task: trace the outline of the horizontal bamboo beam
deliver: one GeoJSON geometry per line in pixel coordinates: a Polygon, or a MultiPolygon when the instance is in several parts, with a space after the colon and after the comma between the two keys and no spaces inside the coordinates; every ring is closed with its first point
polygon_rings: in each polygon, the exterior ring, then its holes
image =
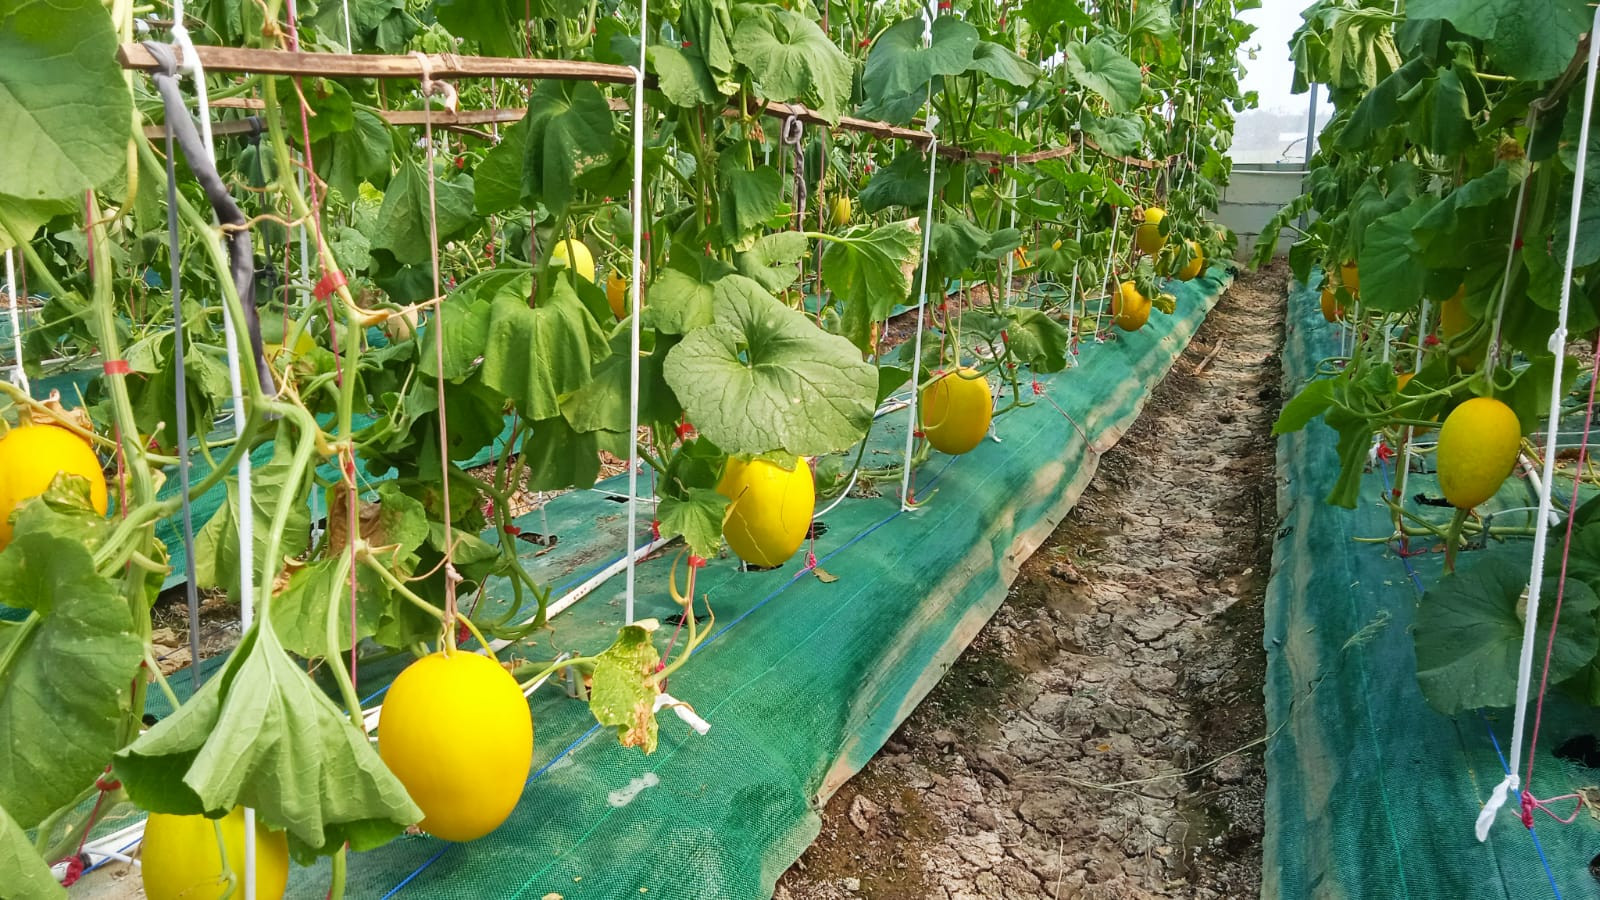
{"type": "MultiPolygon", "coordinates": [[[[422,62],[417,56],[314,53],[198,45],[195,49],[200,63],[208,71],[311,77],[352,78],[421,78],[424,73],[422,62]]],[[[580,61],[464,56],[452,54],[426,54],[430,77],[436,80],[497,77],[517,79],[546,79],[631,84],[635,78],[630,67],[580,61]]],[[[129,43],[119,46],[118,59],[123,68],[148,71],[160,68],[156,58],[141,44],[129,43]]],[[[174,51],[180,66],[184,60],[181,49],[174,51]]]]}
{"type": "MultiPolygon", "coordinates": [[[[417,56],[311,53],[198,45],[194,51],[207,71],[318,77],[383,78],[421,78],[424,68],[417,56]]],[[[631,67],[579,61],[466,56],[436,54],[427,56],[430,77],[441,80],[464,78],[501,77],[515,79],[583,80],[615,84],[632,84],[635,72],[631,67]]],[[[745,108],[745,114],[797,119],[810,124],[924,145],[934,140],[931,132],[892,125],[881,121],[845,116],[833,124],[821,113],[800,104],[751,100],[745,108]]],[[[1020,165],[1069,157],[1078,150],[1076,143],[1014,155],[941,145],[939,155],[953,160],[970,159],[994,163],[1009,162],[1020,165]]],[[[444,129],[518,121],[526,111],[519,109],[432,111],[433,124],[444,129]]],[[[155,58],[142,44],[130,43],[119,46],[118,59],[123,68],[148,71],[160,68],[155,58]]],[[[1113,161],[1146,170],[1164,167],[1171,160],[1155,161],[1108,155],[1085,137],[1080,143],[1113,161]]],[[[423,125],[423,110],[395,110],[382,113],[392,125],[423,125]]],[[[253,126],[243,121],[218,123],[212,132],[221,135],[247,133],[253,126]]],[[[212,103],[222,108],[261,109],[260,101],[242,98],[212,103]]],[[[627,110],[627,101],[612,99],[613,110],[627,110]]],[[[164,131],[158,127],[148,127],[145,134],[158,138],[164,131]]],[[[723,115],[737,115],[739,111],[729,108],[723,115]]],[[[181,64],[182,50],[175,50],[181,64]]]]}

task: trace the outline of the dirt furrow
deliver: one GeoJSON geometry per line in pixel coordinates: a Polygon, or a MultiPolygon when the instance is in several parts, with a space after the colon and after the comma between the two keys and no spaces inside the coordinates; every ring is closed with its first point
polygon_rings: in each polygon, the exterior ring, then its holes
{"type": "Polygon", "coordinates": [[[1271,424],[1278,408],[1285,269],[1240,274],[1121,443],[1107,455],[1079,505],[1026,565],[1007,602],[947,676],[867,768],[828,803],[820,839],[778,884],[779,900],[1034,898],[1245,898],[1259,895],[1264,774],[1258,741],[1263,736],[1261,614],[1275,520],[1271,424]]]}

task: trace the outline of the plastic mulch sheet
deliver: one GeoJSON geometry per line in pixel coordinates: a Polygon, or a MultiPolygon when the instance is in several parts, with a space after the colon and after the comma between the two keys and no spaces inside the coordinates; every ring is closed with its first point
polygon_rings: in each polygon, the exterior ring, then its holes
{"type": "MultiPolygon", "coordinates": [[[[1392,485],[1394,463],[1378,461],[1364,478],[1359,507],[1350,511],[1323,503],[1338,473],[1335,433],[1319,421],[1279,440],[1278,457],[1280,527],[1266,602],[1268,773],[1262,897],[1276,898],[1567,898],[1600,896],[1600,885],[1588,869],[1600,843],[1587,810],[1566,827],[1539,813],[1531,830],[1519,823],[1512,798],[1484,844],[1473,832],[1476,815],[1503,776],[1512,718],[1511,710],[1487,710],[1446,718],[1427,705],[1418,687],[1411,629],[1422,590],[1439,578],[1444,561],[1438,551],[1402,557],[1393,544],[1355,541],[1390,536],[1394,523],[1378,497],[1392,485]]],[[[1553,755],[1565,741],[1600,728],[1600,711],[1572,704],[1553,691],[1545,701],[1533,790],[1543,798],[1600,783],[1600,773],[1553,755]]],[[[1321,318],[1316,289],[1297,286],[1290,292],[1283,366],[1288,397],[1309,379],[1321,359],[1338,355],[1338,329],[1321,318]]],[[[1490,503],[1508,524],[1528,521],[1533,494],[1527,483],[1513,477],[1490,503]]],[[[1405,494],[1439,496],[1433,477],[1413,469],[1405,494]]],[[[1409,550],[1432,550],[1439,542],[1413,539],[1409,550]]],[[[1431,510],[1430,518],[1447,519],[1449,510],[1431,510]]]]}
{"type": "MultiPolygon", "coordinates": [[[[714,560],[698,574],[696,590],[716,614],[711,637],[668,687],[712,724],[707,736],[696,734],[669,712],[660,713],[660,746],[651,756],[621,746],[554,680],[532,696],[536,732],[534,769],[517,810],[496,832],[469,844],[452,844],[427,836],[405,837],[351,859],[347,896],[365,898],[746,898],[770,896],[776,881],[818,834],[820,804],[864,765],[937,682],[1000,605],[1021,564],[1052,532],[1092,477],[1100,456],[1120,438],[1205,318],[1231,277],[1217,268],[1202,279],[1172,286],[1179,307],[1172,317],[1155,313],[1142,331],[1084,345],[1073,369],[1040,378],[1033,402],[996,419],[996,436],[961,458],[936,454],[916,471],[917,510],[901,512],[898,479],[879,483],[827,513],[814,543],[777,570],[743,572],[731,557],[714,560]],[[807,549],[833,581],[806,568],[807,549]]],[[[525,533],[555,534],[554,546],[523,542],[521,557],[536,580],[554,586],[557,598],[623,557],[629,497],[624,476],[564,495],[516,521],[525,533]]],[[[552,621],[552,628],[499,654],[548,660],[564,650],[593,652],[609,644],[623,620],[623,580],[619,575],[552,621]]],[[[665,619],[678,613],[667,586],[678,548],[672,547],[638,565],[635,617],[665,619]]],[[[884,415],[873,427],[865,467],[896,463],[903,451],[907,413],[884,415]]],[[[379,703],[401,660],[363,666],[358,687],[368,707],[379,703]]],[[[327,862],[291,877],[291,897],[322,897],[328,888],[327,862]]],[[[476,612],[492,616],[510,604],[506,585],[491,583],[476,612]]],[[[640,500],[638,543],[646,543],[653,510],[640,500]]],[[[665,624],[655,634],[659,651],[684,638],[665,624]]]]}

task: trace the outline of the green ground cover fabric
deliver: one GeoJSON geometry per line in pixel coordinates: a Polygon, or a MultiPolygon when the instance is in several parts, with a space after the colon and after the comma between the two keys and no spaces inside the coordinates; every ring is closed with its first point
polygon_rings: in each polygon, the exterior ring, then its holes
{"type": "MultiPolygon", "coordinates": [[[[775,571],[743,572],[732,558],[715,559],[699,574],[696,589],[716,613],[713,636],[667,686],[712,724],[702,738],[667,711],[660,715],[660,745],[652,756],[622,747],[553,682],[532,697],[536,729],[534,771],[518,808],[500,829],[474,843],[457,845],[425,836],[406,837],[351,859],[347,896],[363,898],[763,898],[819,832],[818,806],[878,750],[999,607],[1020,566],[1068,512],[1093,474],[1099,459],[1125,432],[1231,279],[1218,268],[1204,278],[1171,287],[1178,299],[1176,315],[1154,314],[1141,332],[1083,344],[1075,368],[1039,378],[1042,394],[996,420],[998,437],[959,458],[936,454],[916,472],[917,511],[900,512],[897,480],[872,485],[878,496],[847,499],[826,515],[812,549],[832,584],[807,569],[804,551],[775,571]]],[[[619,476],[588,490],[564,494],[516,521],[525,533],[555,533],[555,546],[523,542],[519,554],[533,575],[561,595],[623,556],[627,523],[627,478],[619,476]]],[[[567,649],[593,652],[610,643],[623,619],[623,580],[619,575],[553,621],[551,629],[500,653],[501,658],[549,659],[567,649]]],[[[666,586],[676,547],[639,565],[635,616],[665,618],[678,612],[666,586]]],[[[904,410],[880,418],[870,438],[866,467],[896,463],[904,446],[904,410]]],[[[362,665],[357,688],[368,708],[377,703],[404,659],[362,665]]],[[[327,864],[293,872],[291,897],[324,897],[329,878],[327,864]]],[[[493,616],[511,603],[505,583],[490,583],[476,614],[493,616]]],[[[638,542],[647,541],[652,509],[641,502],[638,542]]],[[[101,832],[128,824],[138,813],[121,810],[101,832]]],[[[656,633],[657,648],[666,651],[674,630],[665,626],[656,633]]],[[[154,691],[149,706],[159,716],[168,710],[154,691]]],[[[184,695],[190,680],[181,672],[171,682],[184,695]]],[[[640,496],[650,496],[648,478],[641,475],[640,496]]]]}
{"type": "MultiPolygon", "coordinates": [[[[1444,717],[1426,704],[1418,688],[1411,628],[1422,589],[1438,578],[1444,561],[1438,551],[1402,558],[1391,544],[1354,542],[1357,537],[1386,537],[1394,527],[1378,496],[1392,484],[1392,464],[1380,463],[1365,476],[1359,508],[1349,511],[1322,503],[1339,471],[1334,432],[1318,421],[1278,442],[1280,528],[1266,600],[1264,644],[1268,658],[1266,709],[1268,722],[1266,823],[1262,896],[1266,898],[1501,898],[1600,897],[1600,885],[1588,870],[1600,842],[1588,811],[1569,827],[1538,814],[1532,832],[1522,826],[1509,803],[1485,844],[1475,840],[1473,820],[1504,773],[1501,751],[1509,752],[1510,709],[1444,717]]],[[[1600,730],[1600,713],[1551,693],[1545,704],[1533,789],[1542,798],[1600,783],[1600,773],[1553,755],[1567,739],[1600,730]]],[[[1290,291],[1283,362],[1286,398],[1309,380],[1320,360],[1339,354],[1337,327],[1321,319],[1316,289],[1297,286],[1290,291]]],[[[1489,506],[1507,511],[1504,523],[1524,521],[1533,493],[1521,479],[1510,479],[1489,506]]],[[[1413,471],[1405,493],[1439,495],[1431,475],[1413,471]]],[[[1412,550],[1438,543],[1412,540],[1412,550]]],[[[1448,510],[1432,510],[1435,518],[1448,519],[1448,510]]]]}

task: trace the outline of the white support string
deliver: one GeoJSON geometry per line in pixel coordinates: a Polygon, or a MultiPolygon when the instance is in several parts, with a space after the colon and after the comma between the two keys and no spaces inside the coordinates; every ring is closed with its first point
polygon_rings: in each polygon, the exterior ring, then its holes
{"type": "MultiPolygon", "coordinates": [[[[1539,487],[1539,511],[1536,521],[1522,642],[1520,651],[1513,732],[1510,739],[1508,771],[1478,815],[1474,832],[1480,842],[1485,840],[1509,794],[1521,787],[1518,772],[1520,766],[1534,649],[1537,639],[1538,611],[1552,505],[1553,481],[1563,388],[1562,379],[1567,324],[1580,212],[1584,193],[1586,163],[1594,101],[1596,73],[1600,60],[1600,41],[1592,41],[1589,46],[1580,134],[1576,154],[1565,261],[1557,326],[1547,345],[1555,357],[1548,414],[1542,478],[1539,487]]],[[[1596,8],[1591,34],[1600,33],[1600,7],[1596,8]]]]}
{"type": "MultiPolygon", "coordinates": [[[[237,520],[240,581],[241,628],[247,632],[254,623],[255,579],[253,555],[254,527],[251,460],[247,453],[240,457],[237,468],[239,514],[237,520]]],[[[172,35],[174,47],[180,57],[179,69],[191,74],[196,87],[199,127],[207,156],[214,164],[215,156],[207,88],[204,71],[184,23],[184,0],[174,0],[172,35]]],[[[226,303],[223,308],[225,344],[235,439],[242,439],[246,420],[240,355],[233,316],[226,303]]],[[[256,823],[254,810],[247,807],[244,811],[244,900],[256,900],[256,823]]],[[[189,448],[180,448],[179,453],[187,453],[189,448]]]]}
{"type": "MultiPolygon", "coordinates": [[[[928,191],[922,238],[921,266],[919,278],[916,328],[913,340],[913,366],[911,378],[912,390],[910,396],[901,489],[901,511],[909,511],[915,508],[912,492],[912,459],[918,420],[920,369],[925,312],[928,300],[927,286],[936,180],[938,139],[935,135],[930,141],[928,150],[929,166],[928,191]]],[[[938,124],[938,115],[930,114],[927,118],[927,128],[931,133],[938,124]]]]}
{"type": "Polygon", "coordinates": [[[13,249],[6,249],[5,254],[5,270],[9,318],[11,326],[14,358],[13,383],[22,389],[25,394],[31,391],[23,363],[23,353],[22,330],[18,308],[17,280],[15,274],[13,249]]]}
{"type": "Polygon", "coordinates": [[[1083,229],[1084,190],[1080,190],[1077,198],[1076,207],[1080,213],[1074,229],[1075,258],[1071,276],[1068,315],[1069,353],[1075,358],[1078,354],[1077,346],[1080,323],[1078,313],[1080,302],[1086,307],[1086,301],[1082,296],[1079,277],[1082,258],[1081,244],[1083,229]]]}
{"type": "MultiPolygon", "coordinates": [[[[1101,341],[1101,331],[1104,314],[1108,310],[1110,303],[1109,297],[1114,296],[1120,291],[1120,285],[1112,267],[1116,254],[1117,239],[1119,234],[1122,208],[1119,204],[1114,211],[1113,225],[1105,270],[1105,275],[1111,282],[1111,292],[1096,311],[1095,320],[1095,338],[1097,342],[1101,341]]],[[[1122,176],[1119,185],[1126,182],[1129,164],[1125,161],[1122,170],[1122,176]]]]}
{"type": "Polygon", "coordinates": [[[641,332],[642,244],[645,191],[644,174],[646,52],[648,44],[648,0],[640,0],[639,63],[634,69],[633,126],[633,189],[631,193],[632,247],[630,297],[630,376],[628,450],[627,464],[629,484],[625,589],[625,623],[631,624],[635,617],[636,549],[638,537],[638,478],[640,461],[638,451],[641,332]]]}

